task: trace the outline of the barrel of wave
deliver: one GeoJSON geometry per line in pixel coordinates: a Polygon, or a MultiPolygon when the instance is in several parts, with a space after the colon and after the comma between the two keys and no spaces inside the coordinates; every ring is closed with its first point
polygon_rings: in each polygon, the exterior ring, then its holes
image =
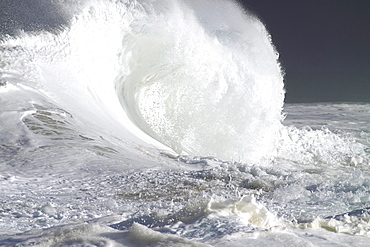
{"type": "Polygon", "coordinates": [[[227,160],[235,160],[247,162],[256,162],[274,152],[278,132],[281,125],[284,96],[283,79],[277,53],[264,26],[257,18],[246,12],[232,1],[205,1],[164,2],[158,7],[146,8],[146,16],[133,21],[123,40],[121,56],[121,69],[116,80],[117,93],[121,103],[132,121],[147,134],[181,154],[212,156],[227,160]]]}

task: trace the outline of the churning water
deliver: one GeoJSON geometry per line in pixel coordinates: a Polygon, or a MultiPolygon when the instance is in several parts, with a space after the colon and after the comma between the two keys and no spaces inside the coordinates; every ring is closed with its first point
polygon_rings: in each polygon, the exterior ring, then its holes
{"type": "Polygon", "coordinates": [[[278,54],[265,27],[259,20],[232,1],[214,0],[92,1],[64,3],[63,10],[73,16],[70,25],[55,33],[40,31],[4,38],[0,48],[0,230],[0,246],[302,246],[369,246],[370,173],[370,104],[284,104],[283,72],[278,61],[278,54]]]}

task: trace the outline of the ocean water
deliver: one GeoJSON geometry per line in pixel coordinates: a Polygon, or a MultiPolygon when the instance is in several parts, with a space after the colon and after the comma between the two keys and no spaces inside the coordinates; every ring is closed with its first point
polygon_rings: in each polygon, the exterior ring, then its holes
{"type": "Polygon", "coordinates": [[[21,32],[11,37],[3,37],[0,47],[0,246],[370,246],[370,104],[346,103],[284,104],[283,72],[270,36],[262,22],[232,1],[212,0],[188,1],[140,0],[91,1],[64,1],[63,11],[71,17],[71,23],[54,32],[41,31],[21,32]]]}

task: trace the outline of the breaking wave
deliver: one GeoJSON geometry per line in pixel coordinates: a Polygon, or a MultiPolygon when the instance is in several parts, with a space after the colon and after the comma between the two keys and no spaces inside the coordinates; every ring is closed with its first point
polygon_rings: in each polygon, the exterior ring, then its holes
{"type": "Polygon", "coordinates": [[[21,47],[27,47],[37,68],[35,73],[30,69],[30,75],[46,92],[71,110],[104,128],[123,136],[133,136],[134,142],[154,143],[160,147],[166,146],[180,154],[212,156],[228,160],[257,161],[273,151],[283,115],[282,110],[284,98],[283,79],[277,53],[264,26],[257,18],[245,11],[233,1],[124,1],[116,2],[96,1],[86,2],[80,13],[72,19],[70,27],[57,34],[44,33],[36,36],[25,34],[23,39],[13,40],[15,46],[24,41],[21,47]]]}

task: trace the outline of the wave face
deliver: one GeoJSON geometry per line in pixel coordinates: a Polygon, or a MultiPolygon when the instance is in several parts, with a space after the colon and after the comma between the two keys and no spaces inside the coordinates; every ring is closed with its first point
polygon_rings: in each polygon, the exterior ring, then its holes
{"type": "Polygon", "coordinates": [[[124,1],[118,2],[94,1],[86,2],[81,11],[71,22],[71,27],[57,35],[45,34],[28,37],[23,45],[38,55],[34,59],[41,69],[41,82],[49,91],[58,93],[55,97],[74,111],[77,105],[79,115],[84,115],[91,121],[105,122],[100,124],[109,129],[116,128],[117,132],[128,130],[134,136],[149,142],[142,132],[180,154],[212,156],[228,160],[257,161],[273,151],[275,144],[275,137],[281,125],[284,96],[283,79],[277,53],[272,45],[270,36],[261,22],[232,1],[124,1]],[[118,122],[113,127],[106,122],[118,122]]]}

